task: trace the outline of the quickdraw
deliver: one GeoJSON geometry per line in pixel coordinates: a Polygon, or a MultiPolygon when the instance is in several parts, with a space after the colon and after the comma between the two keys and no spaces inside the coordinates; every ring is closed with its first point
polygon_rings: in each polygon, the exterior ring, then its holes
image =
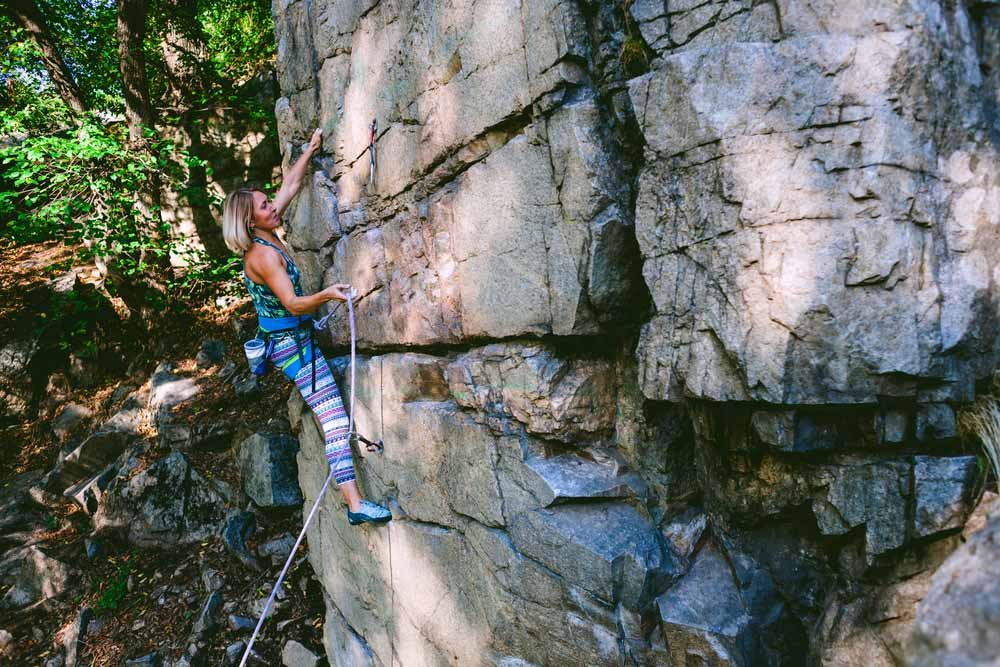
{"type": "Polygon", "coordinates": [[[370,160],[370,165],[369,184],[374,188],[374,183],[376,168],[375,143],[377,128],[377,119],[373,119],[370,128],[368,149],[370,160]]]}

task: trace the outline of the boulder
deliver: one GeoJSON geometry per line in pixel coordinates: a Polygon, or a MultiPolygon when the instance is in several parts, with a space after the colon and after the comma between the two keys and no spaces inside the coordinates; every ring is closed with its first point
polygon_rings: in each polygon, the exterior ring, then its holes
{"type": "Polygon", "coordinates": [[[221,590],[225,583],[225,580],[222,574],[211,568],[202,565],[201,576],[203,586],[206,592],[209,593],[221,590]]]}
{"type": "Polygon", "coordinates": [[[200,349],[196,355],[196,363],[198,367],[203,368],[222,363],[225,359],[226,345],[223,341],[214,339],[207,339],[202,342],[200,349]]]}
{"type": "Polygon", "coordinates": [[[919,605],[911,634],[905,646],[905,664],[921,667],[948,664],[992,664],[1000,653],[1000,627],[996,622],[1000,615],[1000,581],[996,578],[995,566],[1000,560],[1000,515],[993,513],[981,529],[971,535],[966,543],[958,548],[933,575],[928,592],[919,605]]]}
{"type": "Polygon", "coordinates": [[[118,472],[118,467],[116,463],[112,463],[103,470],[91,477],[86,477],[80,481],[68,487],[63,493],[64,497],[73,499],[87,514],[93,515],[98,509],[105,494],[115,479],[118,472]]]}
{"type": "Polygon", "coordinates": [[[169,362],[161,362],[154,371],[150,379],[149,408],[155,412],[170,408],[191,399],[198,394],[199,389],[195,379],[177,375],[173,370],[173,365],[169,362]]]}
{"type": "Polygon", "coordinates": [[[171,545],[195,543],[217,533],[225,514],[225,498],[213,485],[192,467],[185,456],[179,452],[174,452],[142,469],[134,459],[122,466],[94,516],[95,527],[99,530],[118,528],[126,530],[131,541],[141,545],[171,545]]]}
{"type": "Polygon", "coordinates": [[[228,617],[228,624],[231,630],[240,632],[243,631],[251,631],[255,628],[257,621],[254,619],[244,616],[230,614],[228,617]]]}
{"type": "Polygon", "coordinates": [[[284,645],[282,652],[282,664],[286,667],[317,667],[320,662],[320,658],[302,644],[294,640],[289,640],[284,645]]]}
{"type": "Polygon", "coordinates": [[[68,435],[82,423],[92,415],[91,411],[87,408],[81,405],[73,403],[69,403],[64,406],[53,419],[51,425],[52,431],[59,440],[65,440],[68,435]]]}
{"type": "Polygon", "coordinates": [[[227,646],[225,653],[224,665],[231,666],[236,666],[240,663],[242,656],[246,649],[246,642],[242,641],[238,641],[227,646]]]}
{"type": "MultiPolygon", "coordinates": [[[[61,484],[65,484],[64,494],[78,482],[84,479],[98,476],[127,448],[134,438],[130,433],[117,430],[106,430],[102,428],[89,436],[78,444],[61,453],[61,460],[53,472],[61,484]]],[[[74,489],[71,494],[76,494],[79,489],[74,489]]]]}
{"type": "Polygon", "coordinates": [[[714,545],[706,545],[696,556],[687,574],[656,600],[661,631],[669,649],[672,664],[690,664],[694,661],[701,664],[733,667],[753,664],[751,618],[746,609],[737,583],[724,555],[714,545]]]}
{"type": "Polygon", "coordinates": [[[295,537],[289,534],[285,535],[262,544],[258,548],[258,552],[261,557],[270,558],[272,565],[280,565],[284,563],[291,552],[295,542],[295,537]]]}
{"type": "Polygon", "coordinates": [[[259,564],[249,551],[246,543],[256,529],[256,519],[254,515],[244,511],[234,510],[227,515],[222,534],[223,541],[227,549],[246,565],[254,569],[259,569],[259,564]]]}
{"type": "Polygon", "coordinates": [[[302,503],[302,496],[298,484],[296,457],[299,447],[298,439],[287,433],[256,433],[238,445],[237,461],[244,490],[257,505],[263,507],[279,507],[296,506],[302,503]]]}
{"type": "Polygon", "coordinates": [[[72,570],[68,565],[48,555],[39,547],[32,545],[8,551],[0,564],[0,573],[10,585],[0,601],[0,606],[9,609],[22,608],[40,601],[59,596],[66,591],[71,582],[72,570]]]}

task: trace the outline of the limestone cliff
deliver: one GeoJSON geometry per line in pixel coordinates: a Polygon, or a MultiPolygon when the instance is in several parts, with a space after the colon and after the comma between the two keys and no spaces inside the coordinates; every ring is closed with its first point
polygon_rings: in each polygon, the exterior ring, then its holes
{"type": "MultiPolygon", "coordinates": [[[[359,458],[361,480],[371,497],[390,500],[397,518],[384,530],[349,527],[339,500],[331,493],[310,533],[310,558],[327,594],[327,654],[334,665],[890,665],[904,659],[916,609],[932,572],[955,548],[982,481],[975,459],[955,447],[955,413],[997,365],[1000,193],[997,121],[1000,7],[991,2],[777,0],[684,2],[556,0],[275,0],[280,98],[276,107],[283,157],[292,161],[313,126],[324,128],[324,152],[288,217],[288,237],[311,290],[336,281],[356,285],[361,349],[356,419],[363,434],[386,440],[385,454],[359,458]],[[378,169],[369,183],[368,125],[378,120],[378,169]]],[[[325,477],[321,437],[296,396],[289,407],[301,430],[300,479],[308,505],[325,477]]],[[[344,309],[330,319],[328,344],[342,348],[348,336],[344,309]]]]}

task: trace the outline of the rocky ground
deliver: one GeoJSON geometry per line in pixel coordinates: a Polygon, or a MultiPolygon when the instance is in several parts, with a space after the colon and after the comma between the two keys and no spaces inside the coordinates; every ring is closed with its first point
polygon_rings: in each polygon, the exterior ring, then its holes
{"type": "MultiPolygon", "coordinates": [[[[3,250],[0,323],[6,337],[2,351],[7,411],[0,438],[5,464],[0,482],[0,665],[159,665],[236,664],[299,528],[302,508],[295,461],[298,442],[284,417],[289,386],[275,373],[258,382],[247,376],[239,344],[253,323],[247,302],[165,317],[147,333],[146,345],[124,340],[132,331],[125,322],[88,356],[60,348],[59,341],[23,326],[24,313],[36,313],[35,322],[65,314],[67,292],[78,302],[95,296],[84,269],[71,266],[72,249],[50,245],[3,250]],[[106,362],[116,352],[121,356],[117,365],[106,362]]],[[[303,544],[256,647],[256,664],[325,665],[322,647],[323,601],[303,544]]],[[[96,319],[112,320],[113,310],[96,319]]]]}

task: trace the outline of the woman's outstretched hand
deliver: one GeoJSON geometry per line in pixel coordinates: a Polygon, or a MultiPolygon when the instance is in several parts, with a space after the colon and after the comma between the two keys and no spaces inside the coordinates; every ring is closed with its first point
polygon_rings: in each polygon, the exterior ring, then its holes
{"type": "Polygon", "coordinates": [[[335,300],[345,302],[347,301],[351,288],[350,284],[334,284],[322,290],[322,294],[328,297],[328,300],[335,300]]]}
{"type": "Polygon", "coordinates": [[[322,140],[322,128],[317,128],[312,135],[308,146],[308,150],[312,153],[316,153],[320,149],[322,140]]]}

